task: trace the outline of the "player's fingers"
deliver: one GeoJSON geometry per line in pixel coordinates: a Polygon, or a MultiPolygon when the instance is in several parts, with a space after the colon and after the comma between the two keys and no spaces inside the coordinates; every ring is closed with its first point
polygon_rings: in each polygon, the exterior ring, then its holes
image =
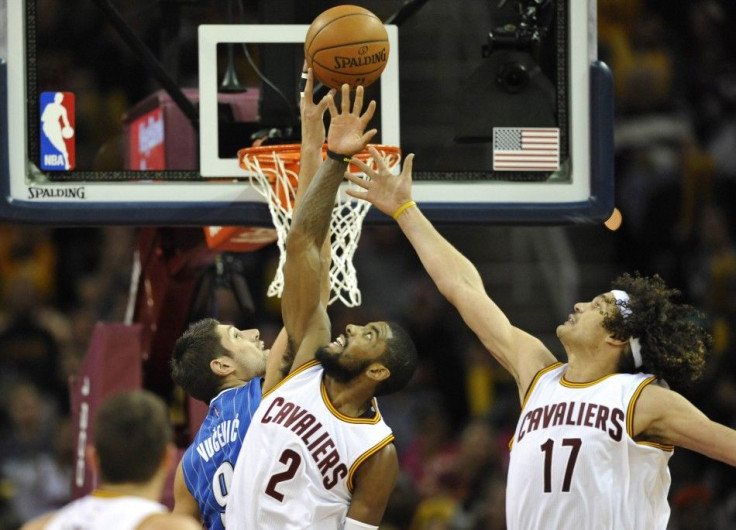
{"type": "Polygon", "coordinates": [[[362,108],[364,95],[364,88],[360,85],[356,88],[353,108],[353,112],[356,116],[360,116],[362,108]]]}
{"type": "Polygon", "coordinates": [[[374,146],[369,146],[369,151],[376,166],[379,171],[387,169],[386,162],[384,158],[374,146]]]}
{"type": "Polygon", "coordinates": [[[355,165],[360,168],[363,172],[372,177],[374,173],[373,169],[364,162],[358,158],[354,157],[351,160],[351,164],[355,165]]]}
{"type": "Polygon", "coordinates": [[[345,191],[346,194],[351,197],[364,200],[368,200],[368,192],[365,191],[346,188],[345,191]]]}
{"type": "MultiPolygon", "coordinates": [[[[305,93],[309,94],[310,96],[313,92],[313,69],[309,68],[306,73],[305,88],[305,93]]],[[[304,76],[304,73],[302,73],[302,76],[304,76]]]]}
{"type": "Polygon", "coordinates": [[[411,183],[412,177],[412,171],[413,165],[414,153],[410,153],[405,159],[401,173],[401,178],[407,178],[411,183]]]}
{"type": "Polygon", "coordinates": [[[372,129],[364,133],[361,139],[364,145],[370,142],[370,140],[378,133],[377,129],[372,129]]]}
{"type": "Polygon", "coordinates": [[[335,117],[338,115],[338,111],[334,100],[334,94],[331,92],[325,96],[325,98],[327,102],[327,107],[329,110],[331,117],[335,117]]]}
{"type": "Polygon", "coordinates": [[[369,178],[365,178],[355,174],[356,173],[350,173],[350,171],[345,171],[345,178],[357,186],[359,186],[365,190],[369,190],[372,182],[369,178]]]}
{"type": "Polygon", "coordinates": [[[326,109],[328,108],[329,102],[328,96],[333,99],[333,105],[334,103],[334,94],[332,93],[328,93],[330,94],[325,95],[320,101],[317,106],[317,110],[320,115],[323,115],[326,109]]]}
{"type": "Polygon", "coordinates": [[[373,116],[375,112],[377,104],[376,104],[375,100],[371,100],[365,112],[360,118],[365,127],[369,123],[373,116]]]}
{"type": "Polygon", "coordinates": [[[343,84],[341,88],[341,109],[343,114],[349,114],[350,96],[350,88],[348,84],[343,84]]]}
{"type": "MultiPolygon", "coordinates": [[[[299,83],[299,88],[300,96],[302,99],[305,95],[307,89],[309,76],[308,74],[309,70],[307,67],[307,63],[305,59],[303,66],[299,83]]],[[[311,87],[310,90],[311,93],[311,87]]]]}

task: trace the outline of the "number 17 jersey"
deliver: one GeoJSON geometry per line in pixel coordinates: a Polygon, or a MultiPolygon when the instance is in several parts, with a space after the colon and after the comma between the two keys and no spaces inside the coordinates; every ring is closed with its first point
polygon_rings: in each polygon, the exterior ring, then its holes
{"type": "Polygon", "coordinates": [[[655,381],[653,376],[645,374],[613,374],[589,383],[573,383],[565,380],[566,364],[557,363],[540,371],[532,382],[525,398],[512,442],[507,484],[506,507],[507,526],[509,530],[524,530],[532,528],[553,528],[560,530],[642,528],[654,530],[666,530],[670,512],[667,497],[671,477],[667,465],[673,447],[632,439],[634,411],[637,399],[645,386],[655,381]]]}

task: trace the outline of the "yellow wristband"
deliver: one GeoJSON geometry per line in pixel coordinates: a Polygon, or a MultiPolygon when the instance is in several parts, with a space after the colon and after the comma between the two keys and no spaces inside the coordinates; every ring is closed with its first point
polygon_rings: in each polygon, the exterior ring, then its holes
{"type": "Polygon", "coordinates": [[[416,201],[411,200],[407,202],[406,202],[395,211],[392,216],[394,220],[397,220],[402,213],[407,209],[412,206],[416,205],[416,201]]]}

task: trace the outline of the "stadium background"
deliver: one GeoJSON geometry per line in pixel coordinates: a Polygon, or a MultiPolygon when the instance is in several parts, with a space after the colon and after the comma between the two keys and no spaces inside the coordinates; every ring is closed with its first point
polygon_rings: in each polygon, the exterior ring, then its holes
{"type": "MultiPolygon", "coordinates": [[[[617,273],[627,271],[656,272],[682,291],[685,299],[705,311],[716,342],[706,378],[686,395],[714,419],[736,427],[736,208],[736,67],[733,5],[725,0],[696,0],[681,8],[660,0],[599,1],[599,55],[613,70],[616,90],[616,203],[625,216],[621,230],[611,233],[601,226],[547,227],[442,227],[442,231],[479,266],[489,291],[516,324],[541,336],[555,354],[564,356],[553,330],[562,320],[558,289],[551,289],[557,272],[535,242],[544,239],[559,241],[575,280],[562,298],[587,299],[604,290],[617,273]]],[[[421,370],[408,391],[381,401],[382,411],[396,432],[403,473],[381,528],[503,528],[503,505],[507,444],[519,410],[514,384],[484,350],[434,288],[403,237],[392,225],[366,226],[355,260],[364,302],[360,309],[331,308],[334,328],[369,319],[398,319],[412,331],[422,356],[421,370]]],[[[137,229],[125,226],[72,228],[2,224],[0,231],[0,529],[12,529],[28,518],[68,501],[73,451],[66,381],[78,368],[96,321],[121,322],[126,308],[137,229]]],[[[671,529],[736,528],[736,474],[733,469],[678,449],[672,460],[671,529]]],[[[218,289],[219,317],[243,327],[261,327],[263,337],[273,337],[279,326],[278,302],[264,296],[277,255],[273,246],[237,257],[237,267],[248,280],[255,312],[243,315],[227,289],[218,289]]],[[[115,100],[119,114],[98,115],[94,106],[78,109],[77,121],[90,120],[103,136],[125,110],[158,87],[131,81],[128,91],[110,91],[100,79],[100,98],[115,100]]],[[[89,53],[86,31],[95,32],[92,19],[76,34],[67,34],[62,44],[67,75],[90,75],[74,69],[74,54],[89,53]]],[[[151,2],[131,0],[127,4],[141,34],[154,36],[159,14],[151,2]]],[[[56,11],[59,29],[74,12],[74,0],[44,0],[42,8],[56,11]]],[[[421,14],[440,21],[455,9],[454,1],[428,2],[421,14]]],[[[114,34],[96,34],[99,49],[129,61],[114,34]]],[[[398,7],[384,0],[368,6],[383,18],[398,7]]]]}

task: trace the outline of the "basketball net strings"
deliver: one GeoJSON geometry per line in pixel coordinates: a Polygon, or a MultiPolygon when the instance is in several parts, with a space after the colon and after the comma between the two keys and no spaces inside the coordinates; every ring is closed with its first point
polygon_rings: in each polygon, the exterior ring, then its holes
{"type": "MultiPolygon", "coordinates": [[[[329,278],[331,290],[328,305],[340,299],[346,307],[355,307],[360,305],[362,301],[353,260],[362,230],[362,224],[371,205],[367,201],[355,200],[339,192],[332,213],[330,227],[331,260],[329,278]]],[[[266,167],[262,167],[257,157],[246,154],[242,159],[243,167],[250,173],[249,178],[251,184],[258,193],[266,199],[271,217],[277,232],[277,244],[279,251],[279,260],[274,278],[268,288],[267,295],[281,297],[283,290],[283,267],[286,256],[285,240],[293,217],[293,204],[289,199],[282,201],[280,197],[295,197],[295,190],[291,183],[297,181],[299,175],[286,167],[276,151],[269,154],[274,162],[266,167]]],[[[391,170],[397,167],[400,160],[400,155],[392,155],[385,161],[391,170]]],[[[373,166],[373,161],[370,157],[365,161],[369,166],[373,166]]],[[[364,178],[368,178],[365,174],[357,173],[364,178]]]]}

